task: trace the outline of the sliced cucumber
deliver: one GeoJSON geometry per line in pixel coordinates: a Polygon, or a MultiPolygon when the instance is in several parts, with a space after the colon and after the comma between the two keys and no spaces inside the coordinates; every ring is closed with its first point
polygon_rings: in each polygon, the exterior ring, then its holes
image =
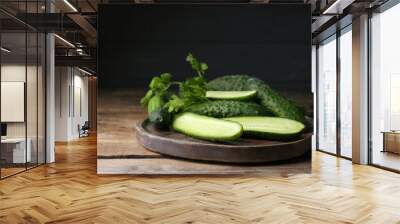
{"type": "Polygon", "coordinates": [[[187,112],[175,116],[172,126],[175,130],[182,133],[196,138],[213,141],[225,141],[234,140],[238,138],[242,135],[243,130],[241,125],[235,122],[227,121],[220,119],[205,116],[187,112]]]}
{"type": "Polygon", "coordinates": [[[272,140],[289,140],[299,136],[299,135],[305,127],[302,123],[294,120],[284,118],[272,117],[233,117],[231,118],[225,118],[225,120],[237,122],[242,125],[245,134],[251,136],[269,139],[272,140]]]}
{"type": "Polygon", "coordinates": [[[215,99],[234,100],[245,100],[250,99],[256,96],[257,91],[255,90],[252,90],[248,91],[207,91],[206,93],[206,97],[211,99],[215,99]]]}

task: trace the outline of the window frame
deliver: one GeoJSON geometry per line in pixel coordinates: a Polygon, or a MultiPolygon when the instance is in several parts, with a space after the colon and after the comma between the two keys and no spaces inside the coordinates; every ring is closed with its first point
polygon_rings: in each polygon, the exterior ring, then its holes
{"type": "Polygon", "coordinates": [[[342,155],[341,151],[341,134],[340,103],[341,103],[340,98],[340,80],[341,74],[340,59],[341,61],[340,48],[341,36],[348,32],[352,32],[352,23],[350,23],[345,26],[341,28],[336,30],[337,31],[324,39],[319,41],[316,45],[316,54],[315,58],[316,62],[316,81],[315,79],[316,87],[316,116],[315,114],[316,120],[316,125],[315,129],[316,137],[316,151],[322,152],[331,155],[348,160],[352,160],[352,158],[342,155]],[[319,48],[321,44],[330,41],[336,41],[336,152],[334,153],[324,150],[319,147],[319,111],[319,105],[320,101],[318,92],[319,88],[319,81],[320,77],[319,70],[319,48]]]}
{"type": "Polygon", "coordinates": [[[373,9],[368,11],[368,35],[367,33],[368,42],[368,99],[368,150],[367,154],[368,158],[368,165],[379,168],[385,170],[397,173],[400,173],[400,170],[381,165],[373,162],[373,155],[374,151],[373,142],[373,132],[372,121],[373,117],[372,108],[373,107],[372,100],[373,89],[372,86],[372,78],[373,74],[372,73],[373,69],[372,64],[373,64],[372,60],[373,56],[373,37],[372,30],[373,32],[372,23],[372,19],[374,18],[374,14],[380,14],[400,4],[400,0],[388,0],[383,4],[373,9]]]}

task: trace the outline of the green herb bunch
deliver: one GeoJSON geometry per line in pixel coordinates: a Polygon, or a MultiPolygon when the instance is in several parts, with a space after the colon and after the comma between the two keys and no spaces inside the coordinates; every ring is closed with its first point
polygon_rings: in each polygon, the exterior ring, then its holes
{"type": "Polygon", "coordinates": [[[174,81],[172,79],[172,75],[168,73],[164,73],[159,76],[154,77],[149,84],[149,89],[145,95],[140,101],[143,106],[148,108],[149,117],[151,122],[160,123],[166,125],[170,122],[172,115],[184,110],[190,106],[197,103],[207,101],[206,94],[206,80],[204,76],[208,66],[206,63],[198,61],[190,52],[186,58],[186,59],[186,60],[197,74],[196,76],[189,78],[182,82],[174,81]],[[178,93],[174,93],[171,89],[172,86],[178,86],[178,93]],[[158,103],[151,103],[156,102],[158,103]]]}

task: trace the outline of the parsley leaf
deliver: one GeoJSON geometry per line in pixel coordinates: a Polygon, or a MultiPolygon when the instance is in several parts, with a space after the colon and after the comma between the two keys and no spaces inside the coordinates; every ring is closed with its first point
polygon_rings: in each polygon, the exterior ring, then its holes
{"type": "Polygon", "coordinates": [[[172,95],[170,99],[166,104],[165,106],[168,110],[168,112],[173,113],[180,112],[178,111],[182,110],[185,105],[185,103],[183,99],[174,94],[175,95],[172,95]]]}
{"type": "Polygon", "coordinates": [[[206,63],[198,61],[190,52],[186,58],[186,61],[190,63],[193,70],[195,70],[197,72],[198,76],[204,76],[205,73],[208,68],[208,65],[206,63]]]}
{"type": "Polygon", "coordinates": [[[189,78],[182,82],[173,81],[171,74],[167,73],[162,74],[153,78],[149,85],[149,89],[145,95],[141,100],[141,104],[144,106],[148,106],[150,100],[154,97],[160,97],[166,102],[157,112],[152,114],[148,110],[154,121],[169,121],[167,117],[184,110],[193,104],[209,100],[206,97],[206,79],[203,77],[208,67],[206,63],[198,61],[190,52],[185,60],[190,63],[193,70],[197,71],[197,76],[189,78]],[[175,94],[169,89],[173,85],[178,85],[179,89],[179,93],[175,94]],[[165,110],[168,113],[164,113],[165,110]]]}
{"type": "Polygon", "coordinates": [[[140,103],[141,101],[142,106],[147,106],[147,105],[149,101],[153,96],[157,95],[161,97],[165,97],[168,93],[168,91],[169,87],[174,83],[170,81],[172,80],[172,78],[171,74],[167,73],[164,73],[159,76],[154,77],[151,81],[149,85],[149,89],[145,95],[141,100],[140,103]]]}

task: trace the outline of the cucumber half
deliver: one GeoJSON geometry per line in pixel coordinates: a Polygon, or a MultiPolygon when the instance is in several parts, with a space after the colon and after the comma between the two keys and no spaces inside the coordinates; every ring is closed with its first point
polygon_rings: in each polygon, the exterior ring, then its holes
{"type": "Polygon", "coordinates": [[[256,96],[257,91],[255,90],[251,90],[249,91],[207,91],[206,93],[206,97],[211,99],[230,100],[245,100],[250,99],[256,96]]]}
{"type": "Polygon", "coordinates": [[[294,120],[284,118],[272,117],[232,117],[230,118],[225,118],[225,120],[232,121],[236,122],[242,125],[245,135],[251,136],[273,140],[289,140],[299,136],[304,129],[305,128],[304,124],[294,120]]]}
{"type": "Polygon", "coordinates": [[[209,117],[192,113],[186,112],[175,116],[172,126],[175,130],[182,133],[196,138],[213,141],[227,141],[234,140],[238,138],[242,135],[243,130],[241,125],[235,122],[209,117]]]}

